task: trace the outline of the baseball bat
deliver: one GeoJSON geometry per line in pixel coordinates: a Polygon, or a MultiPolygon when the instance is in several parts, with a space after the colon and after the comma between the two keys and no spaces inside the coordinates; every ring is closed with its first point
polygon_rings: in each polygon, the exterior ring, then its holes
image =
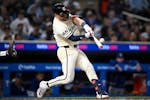
{"type": "Polygon", "coordinates": [[[95,34],[91,34],[95,42],[98,47],[99,48],[103,48],[103,46],[102,42],[97,39],[94,35],[95,34]]]}

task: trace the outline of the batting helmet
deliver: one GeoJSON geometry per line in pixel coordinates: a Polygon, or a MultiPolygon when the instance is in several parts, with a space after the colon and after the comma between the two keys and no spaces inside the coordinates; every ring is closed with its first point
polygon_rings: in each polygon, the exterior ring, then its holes
{"type": "Polygon", "coordinates": [[[58,2],[57,3],[53,3],[52,5],[52,9],[54,13],[59,14],[65,14],[69,15],[69,9],[66,8],[62,3],[58,2]]]}

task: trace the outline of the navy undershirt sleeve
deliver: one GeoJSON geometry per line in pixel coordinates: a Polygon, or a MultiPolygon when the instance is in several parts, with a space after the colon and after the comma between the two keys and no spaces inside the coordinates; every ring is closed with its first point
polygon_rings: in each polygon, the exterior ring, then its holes
{"type": "Polygon", "coordinates": [[[86,35],[81,35],[77,36],[71,35],[68,39],[72,41],[78,41],[86,37],[84,36],[86,35]]]}

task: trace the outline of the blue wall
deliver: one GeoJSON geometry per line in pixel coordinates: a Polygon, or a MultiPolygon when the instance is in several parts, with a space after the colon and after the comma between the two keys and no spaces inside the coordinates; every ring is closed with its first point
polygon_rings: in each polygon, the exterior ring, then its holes
{"type": "MultiPolygon", "coordinates": [[[[3,77],[4,81],[3,85],[4,96],[10,96],[10,86],[9,88],[10,82],[10,72],[16,71],[23,72],[41,71],[52,71],[53,73],[53,78],[59,75],[59,71],[61,71],[61,64],[57,63],[11,63],[3,64],[5,63],[0,63],[0,71],[3,72],[3,77]]],[[[106,82],[106,75],[107,71],[115,71],[115,68],[113,66],[109,66],[109,64],[103,63],[95,63],[93,64],[96,71],[100,73],[99,75],[101,76],[101,80],[102,82],[106,82]]],[[[147,93],[146,95],[150,96],[150,75],[149,70],[150,72],[150,64],[142,64],[142,69],[145,73],[146,71],[147,79],[146,83],[147,87],[147,93]]],[[[53,87],[52,92],[53,90],[53,95],[59,95],[59,87],[53,87]]],[[[130,72],[134,71],[135,73],[135,70],[133,69],[129,69],[124,71],[130,72]]],[[[105,84],[104,83],[105,88],[104,86],[105,90],[107,88],[105,84]]],[[[80,71],[80,69],[76,69],[76,71],[80,71]]],[[[125,66],[127,66],[126,64],[125,66]]]]}

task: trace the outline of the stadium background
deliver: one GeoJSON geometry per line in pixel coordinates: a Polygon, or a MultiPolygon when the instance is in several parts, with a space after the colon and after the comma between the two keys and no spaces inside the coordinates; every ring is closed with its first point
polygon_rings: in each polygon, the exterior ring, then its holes
{"type": "MultiPolygon", "coordinates": [[[[149,72],[150,68],[150,24],[150,0],[73,0],[67,1],[67,0],[63,3],[70,9],[73,14],[77,14],[87,22],[94,30],[96,34],[95,35],[99,38],[100,36],[104,37],[106,41],[103,49],[98,49],[92,40],[84,40],[80,43],[79,47],[85,52],[90,60],[93,64],[99,77],[101,77],[101,81],[103,82],[105,88],[110,94],[110,96],[142,96],[150,96],[150,76],[149,72]],[[109,63],[111,59],[115,59],[117,54],[122,52],[126,60],[137,60],[141,64],[142,70],[138,72],[133,68],[119,72],[109,63]],[[134,93],[134,88],[138,88],[140,87],[135,87],[137,82],[135,82],[135,76],[138,76],[138,80],[141,80],[142,85],[140,85],[143,90],[143,92],[134,93]],[[119,79],[115,80],[118,76],[124,76],[119,79]],[[118,84],[119,81],[120,86],[116,86],[113,84],[118,84]]],[[[1,9],[0,13],[0,50],[4,50],[8,48],[8,41],[11,40],[11,36],[15,34],[16,43],[15,47],[19,55],[15,58],[9,57],[0,57],[0,97],[35,97],[34,93],[36,88],[32,83],[36,76],[41,75],[46,81],[61,74],[61,66],[59,60],[58,62],[56,51],[57,47],[53,38],[52,28],[52,22],[53,16],[50,4],[53,0],[0,0],[1,9]],[[12,83],[19,79],[21,86],[23,92],[20,92],[16,95],[11,92],[12,88],[12,83]],[[17,21],[21,16],[26,20],[21,22],[17,21]]],[[[64,97],[70,96],[81,97],[94,96],[95,94],[92,87],[84,73],[77,69],[76,72],[75,80],[73,83],[52,88],[47,92],[46,96],[51,97],[64,97]]],[[[83,33],[83,30],[80,31],[83,33]]]]}

